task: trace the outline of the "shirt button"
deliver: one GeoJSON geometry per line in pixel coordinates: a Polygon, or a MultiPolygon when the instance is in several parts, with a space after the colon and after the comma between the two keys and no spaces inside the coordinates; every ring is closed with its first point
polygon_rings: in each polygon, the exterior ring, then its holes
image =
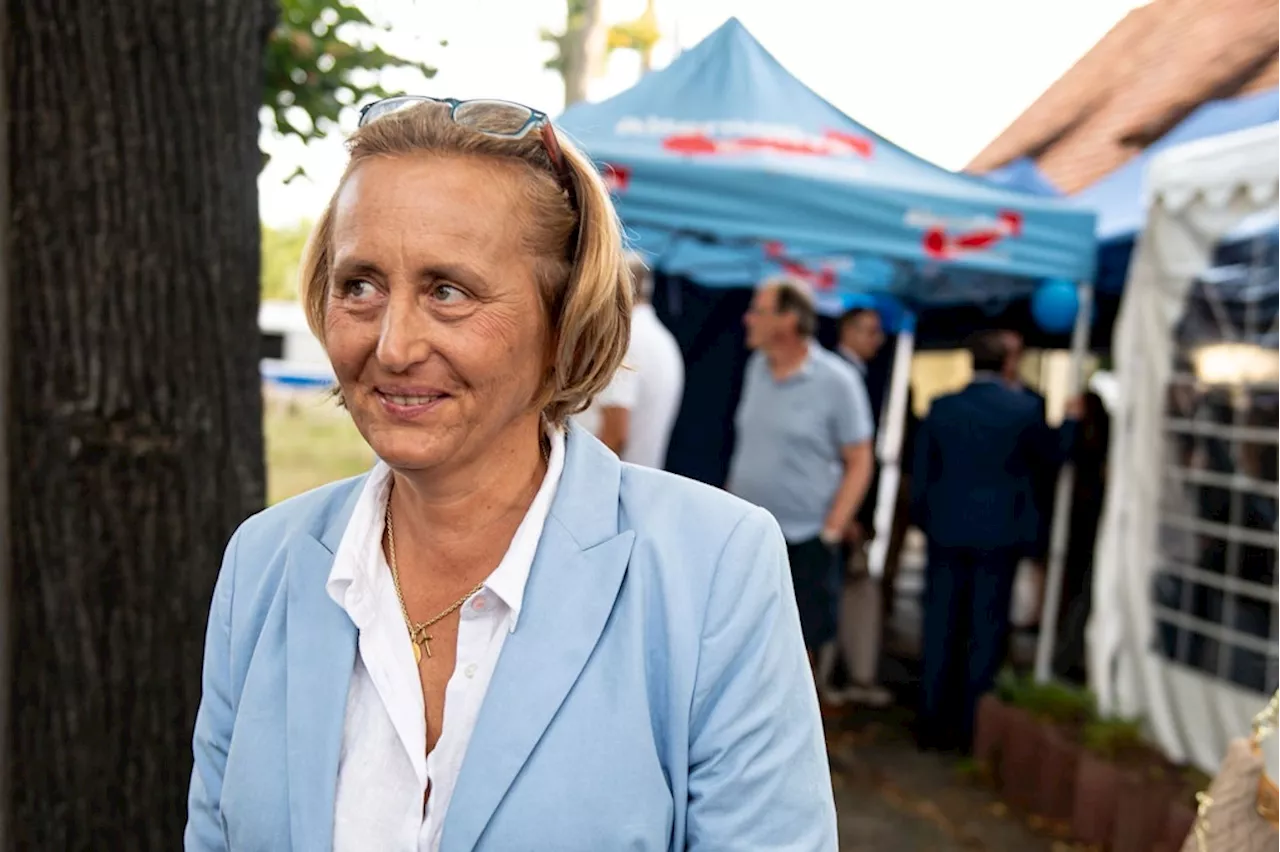
{"type": "Polygon", "coordinates": [[[473,678],[477,669],[477,666],[474,662],[465,666],[464,673],[467,678],[473,678]]]}

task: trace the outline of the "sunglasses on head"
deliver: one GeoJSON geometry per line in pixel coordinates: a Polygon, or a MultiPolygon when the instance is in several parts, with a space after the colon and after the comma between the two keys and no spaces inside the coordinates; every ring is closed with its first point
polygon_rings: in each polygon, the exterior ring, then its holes
{"type": "Polygon", "coordinates": [[[457,124],[479,133],[499,138],[520,139],[536,131],[555,171],[558,182],[567,195],[574,210],[578,209],[577,198],[572,175],[549,117],[546,113],[514,102],[490,99],[464,100],[423,96],[397,96],[383,99],[369,104],[362,108],[359,119],[359,127],[398,111],[425,103],[443,104],[449,108],[450,119],[457,124]]]}

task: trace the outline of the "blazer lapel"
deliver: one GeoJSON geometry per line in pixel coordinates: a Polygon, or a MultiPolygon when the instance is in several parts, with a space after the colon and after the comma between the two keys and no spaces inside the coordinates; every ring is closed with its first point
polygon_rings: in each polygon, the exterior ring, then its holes
{"type": "Polygon", "coordinates": [[[354,501],[362,489],[363,478],[356,485],[346,506],[334,517],[322,540],[301,532],[288,544],[287,563],[288,603],[286,633],[286,735],[290,830],[293,848],[328,852],[332,845],[336,781],[349,686],[354,665],[358,631],[346,612],[329,597],[325,585],[354,501]]]}
{"type": "Polygon", "coordinates": [[[575,683],[597,643],[613,607],[627,567],[635,537],[633,531],[617,532],[620,463],[595,440],[575,426],[569,437],[566,467],[532,567],[517,628],[506,640],[477,721],[446,817],[441,852],[468,852],[474,848],[496,810],[575,683]]]}

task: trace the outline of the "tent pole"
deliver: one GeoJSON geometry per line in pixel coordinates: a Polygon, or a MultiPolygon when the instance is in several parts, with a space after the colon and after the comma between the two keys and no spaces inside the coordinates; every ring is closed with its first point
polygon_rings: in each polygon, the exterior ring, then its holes
{"type": "Polygon", "coordinates": [[[887,405],[882,413],[881,423],[877,424],[876,455],[879,465],[879,477],[873,522],[874,534],[867,556],[868,572],[871,577],[878,579],[883,576],[890,535],[893,523],[900,480],[901,462],[907,417],[907,402],[911,367],[915,344],[915,316],[909,313],[904,315],[897,337],[887,405]]]}
{"type": "MultiPolygon", "coordinates": [[[[1069,523],[1075,471],[1073,463],[1069,457],[1062,466],[1057,481],[1045,589],[1045,597],[1036,649],[1034,675],[1037,683],[1046,683],[1052,678],[1052,663],[1055,646],[1069,532],[1069,523]]],[[[1089,282],[1080,282],[1077,287],[1078,307],[1071,342],[1071,358],[1067,381],[1067,400],[1078,397],[1082,388],[1084,360],[1088,347],[1093,305],[1093,285],[1089,282]]]]}

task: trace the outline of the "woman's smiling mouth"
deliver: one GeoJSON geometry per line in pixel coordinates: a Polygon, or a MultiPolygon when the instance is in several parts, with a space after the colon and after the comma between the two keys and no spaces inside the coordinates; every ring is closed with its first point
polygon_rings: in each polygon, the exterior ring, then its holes
{"type": "Polygon", "coordinates": [[[449,394],[439,389],[427,388],[379,388],[374,389],[374,394],[385,411],[398,417],[411,418],[430,411],[440,403],[451,398],[449,394]]]}

